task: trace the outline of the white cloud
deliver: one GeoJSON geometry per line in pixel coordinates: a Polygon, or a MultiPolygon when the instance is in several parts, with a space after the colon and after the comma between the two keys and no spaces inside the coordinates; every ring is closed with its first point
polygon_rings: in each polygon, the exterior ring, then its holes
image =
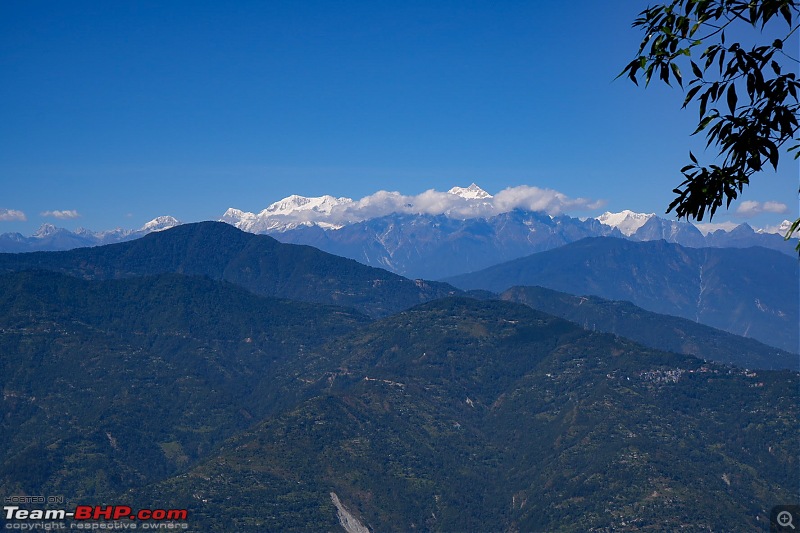
{"type": "Polygon", "coordinates": [[[0,209],[0,221],[26,221],[27,219],[26,215],[22,211],[10,209],[0,209]]]}
{"type": "Polygon", "coordinates": [[[71,219],[80,217],[80,214],[75,210],[54,210],[52,211],[45,211],[40,213],[41,216],[48,217],[53,217],[59,219],[71,219]]]}
{"type": "Polygon", "coordinates": [[[768,202],[764,202],[763,207],[764,212],[776,213],[781,214],[786,212],[789,207],[785,204],[779,202],[769,201],[768,202]]]}
{"type": "Polygon", "coordinates": [[[735,215],[741,218],[750,218],[765,213],[784,213],[788,210],[788,206],[784,203],[772,201],[762,202],[748,200],[740,203],[736,210],[735,215]]]}
{"type": "Polygon", "coordinates": [[[450,193],[430,189],[418,195],[403,195],[398,192],[380,191],[356,201],[336,206],[331,210],[330,217],[325,221],[339,224],[370,219],[395,213],[439,215],[445,214],[451,217],[464,219],[491,216],[511,211],[518,208],[535,211],[542,211],[552,215],[561,214],[567,210],[595,209],[601,206],[603,202],[581,198],[573,199],[557,191],[526,186],[506,188],[492,198],[469,199],[450,193]]]}
{"type": "Polygon", "coordinates": [[[453,194],[433,190],[429,190],[415,196],[403,195],[397,192],[379,191],[354,202],[338,206],[330,213],[337,222],[344,222],[356,220],[365,220],[395,213],[436,215],[447,214],[458,217],[480,216],[473,212],[490,210],[483,201],[471,201],[453,194]]]}
{"type": "Polygon", "coordinates": [[[581,198],[574,199],[552,189],[539,189],[538,187],[518,186],[519,187],[508,188],[498,193],[494,198],[494,208],[499,213],[507,212],[516,209],[521,209],[546,212],[551,215],[558,215],[570,210],[598,209],[604,205],[603,201],[592,200],[581,198]]]}

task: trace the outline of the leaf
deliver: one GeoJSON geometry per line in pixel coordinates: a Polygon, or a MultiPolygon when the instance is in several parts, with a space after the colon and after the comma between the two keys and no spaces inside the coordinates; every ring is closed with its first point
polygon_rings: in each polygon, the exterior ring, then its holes
{"type": "Polygon", "coordinates": [[[776,146],[768,140],[766,144],[768,149],[769,155],[769,161],[772,165],[777,172],[777,168],[779,160],[779,152],[776,146]]]}
{"type": "Polygon", "coordinates": [[[687,105],[701,88],[701,87],[702,86],[698,85],[696,86],[691,88],[688,92],[685,98],[682,108],[685,108],[687,105]]]}
{"type": "Polygon", "coordinates": [[[710,115],[702,120],[698,126],[698,128],[691,134],[694,135],[705,129],[708,125],[716,116],[714,115],[710,115]]]}
{"type": "Polygon", "coordinates": [[[693,61],[691,61],[691,65],[693,73],[696,77],[702,79],[703,77],[703,73],[699,66],[693,61]]]}
{"type": "Polygon", "coordinates": [[[727,101],[731,114],[735,113],[736,106],[738,98],[737,97],[735,86],[732,82],[729,86],[727,93],[727,101]]]}
{"type": "Polygon", "coordinates": [[[700,117],[704,117],[705,116],[708,99],[710,94],[710,90],[708,90],[702,94],[700,98],[700,117]]]}
{"type": "Polygon", "coordinates": [[[786,4],[781,6],[780,11],[790,28],[791,26],[792,28],[792,15],[791,10],[788,4],[786,4]]]}
{"type": "MultiPolygon", "coordinates": [[[[785,235],[784,236],[784,240],[790,240],[795,233],[797,232],[800,227],[800,218],[798,218],[790,225],[785,235]]],[[[800,244],[799,242],[796,248],[800,252],[800,244]]]]}
{"type": "Polygon", "coordinates": [[[679,85],[679,86],[683,87],[682,82],[682,76],[679,68],[677,64],[671,62],[670,66],[672,70],[674,76],[679,85]]]}
{"type": "Polygon", "coordinates": [[[660,79],[666,83],[668,85],[670,85],[669,80],[669,70],[666,63],[665,63],[661,65],[660,75],[660,79]]]}

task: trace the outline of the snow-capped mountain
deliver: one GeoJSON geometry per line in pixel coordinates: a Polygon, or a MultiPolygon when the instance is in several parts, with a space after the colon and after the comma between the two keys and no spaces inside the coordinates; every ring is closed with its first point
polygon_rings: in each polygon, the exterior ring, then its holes
{"type": "Polygon", "coordinates": [[[73,232],[45,222],[31,237],[26,237],[18,233],[10,233],[0,234],[0,253],[39,251],[54,251],[102,245],[136,239],[150,233],[167,229],[182,224],[176,218],[169,216],[160,216],[148,222],[137,230],[119,228],[97,232],[82,228],[78,228],[73,232]]]}
{"type": "Polygon", "coordinates": [[[640,228],[649,220],[656,216],[654,213],[648,214],[638,213],[628,210],[624,210],[618,213],[605,212],[596,219],[603,224],[619,229],[622,234],[630,237],[640,228]]]}
{"type": "Polygon", "coordinates": [[[467,199],[482,199],[493,198],[493,196],[478,186],[474,183],[465,188],[455,186],[448,191],[448,193],[467,199]]]}
{"type": "Polygon", "coordinates": [[[277,202],[270,204],[267,208],[256,214],[233,208],[229,208],[220,220],[228,223],[242,230],[254,233],[261,233],[277,231],[284,231],[306,225],[318,225],[327,229],[337,229],[342,226],[328,221],[335,208],[353,203],[352,199],[342,197],[338,198],[328,195],[317,197],[307,197],[296,195],[292,195],[277,202]]]}
{"type": "MultiPolygon", "coordinates": [[[[792,224],[792,222],[788,220],[783,220],[779,225],[775,226],[769,226],[764,228],[756,229],[756,233],[764,234],[777,234],[783,236],[788,232],[792,224]]],[[[797,232],[794,234],[797,235],[797,232]]]]}
{"type": "Polygon", "coordinates": [[[143,225],[138,231],[146,233],[161,231],[180,225],[182,222],[171,216],[160,216],[143,225]]]}
{"type": "MultiPolygon", "coordinates": [[[[406,276],[437,279],[484,268],[494,264],[554,248],[588,237],[615,237],[638,241],[664,240],[690,247],[739,247],[762,246],[794,256],[794,243],[786,243],[780,234],[755,230],[746,224],[724,229],[704,227],[702,231],[690,223],[632,211],[606,212],[595,218],[576,218],[563,213],[569,209],[595,209],[589,200],[571,199],[556,191],[526,186],[508,188],[493,195],[473,183],[466,187],[453,187],[445,192],[430,190],[411,196],[395,192],[381,191],[357,200],[329,195],[314,197],[292,195],[273,203],[256,213],[229,207],[220,220],[247,232],[268,234],[283,242],[308,245],[373,266],[381,267],[406,276]]],[[[16,234],[0,234],[0,252],[43,250],[61,250],[129,240],[176,225],[178,221],[171,217],[158,217],[136,230],[118,229],[102,232],[79,229],[75,233],[46,224],[32,238],[16,234]]],[[[786,232],[787,221],[772,230],[786,232]]]]}
{"type": "Polygon", "coordinates": [[[315,213],[329,215],[336,206],[352,203],[352,199],[342,197],[338,198],[328,195],[310,198],[297,195],[292,195],[284,199],[269,205],[261,214],[268,213],[274,215],[286,215],[293,214],[304,211],[311,211],[315,213]]]}
{"type": "MultiPolygon", "coordinates": [[[[304,226],[317,226],[327,230],[340,229],[344,226],[392,214],[445,214],[451,218],[468,219],[497,214],[498,210],[492,202],[493,196],[473,183],[467,187],[453,187],[446,193],[431,190],[416,196],[406,196],[396,192],[381,191],[357,201],[350,198],[326,195],[319,197],[309,197],[293,195],[271,204],[257,214],[230,207],[219,220],[246,231],[257,233],[272,233],[292,230],[304,226]]],[[[513,210],[513,206],[498,212],[505,212],[513,210]]]]}
{"type": "Polygon", "coordinates": [[[383,191],[356,201],[349,198],[290,196],[272,204],[257,214],[230,208],[220,219],[248,232],[266,233],[284,242],[309,245],[374,266],[382,267],[407,276],[435,279],[482,268],[493,264],[557,247],[586,237],[613,236],[639,241],[663,240],[691,247],[741,247],[759,245],[790,253],[793,248],[776,235],[757,235],[748,227],[739,231],[710,233],[706,236],[694,225],[684,221],[663,219],[652,213],[638,213],[627,209],[618,213],[606,212],[596,218],[578,219],[563,214],[562,210],[571,207],[570,201],[555,191],[526,187],[510,188],[493,195],[473,183],[466,187],[453,187],[446,192],[430,190],[415,196],[383,191]]]}
{"type": "Polygon", "coordinates": [[[52,224],[48,223],[43,223],[38,229],[32,236],[33,237],[41,239],[54,236],[60,232],[66,232],[67,230],[59,228],[52,224]]]}
{"type": "Polygon", "coordinates": [[[627,209],[617,213],[605,212],[596,219],[603,224],[619,229],[621,233],[631,240],[642,241],[663,240],[692,247],[702,247],[707,245],[702,232],[694,225],[686,221],[665,219],[657,216],[653,213],[647,214],[634,212],[627,209]]]}

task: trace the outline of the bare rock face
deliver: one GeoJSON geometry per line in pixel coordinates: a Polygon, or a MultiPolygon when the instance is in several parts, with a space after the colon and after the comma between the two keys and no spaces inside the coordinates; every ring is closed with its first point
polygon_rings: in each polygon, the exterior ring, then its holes
{"type": "Polygon", "coordinates": [[[370,529],[366,527],[346,509],[339,499],[335,492],[331,492],[330,495],[333,502],[337,509],[337,514],[341,525],[347,533],[370,533],[370,529]]]}

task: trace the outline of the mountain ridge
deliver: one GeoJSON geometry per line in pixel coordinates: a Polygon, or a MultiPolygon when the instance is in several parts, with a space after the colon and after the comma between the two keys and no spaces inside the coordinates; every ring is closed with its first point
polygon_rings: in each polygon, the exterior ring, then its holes
{"type": "Polygon", "coordinates": [[[541,311],[573,322],[588,330],[605,332],[627,338],[650,348],[685,354],[709,360],[751,369],[783,369],[800,370],[800,355],[768,346],[754,339],[742,337],[683,318],[650,312],[629,302],[609,300],[593,296],[578,296],[537,286],[515,286],[499,294],[500,299],[524,304],[541,311]]]}
{"type": "Polygon", "coordinates": [[[38,251],[62,251],[77,248],[98,246],[136,239],[153,232],[159,231],[180,225],[180,221],[171,216],[159,216],[145,224],[137,230],[119,228],[95,232],[84,228],[78,228],[73,232],[49,223],[42,224],[32,236],[26,237],[18,233],[6,233],[0,234],[0,253],[14,253],[38,251]]]}
{"type": "Polygon", "coordinates": [[[0,272],[34,269],[52,270],[88,279],[114,279],[171,272],[207,276],[212,279],[229,281],[260,295],[353,307],[372,316],[382,316],[458,290],[443,283],[408,279],[381,269],[369,267],[350,259],[338,257],[308,246],[281,243],[269,236],[246,233],[222,222],[202,222],[181,225],[131,241],[96,247],[57,252],[34,252],[23,254],[0,254],[0,272]]]}
{"type": "Polygon", "coordinates": [[[649,311],[682,317],[735,334],[754,338],[763,343],[796,353],[798,349],[798,333],[796,325],[800,316],[797,260],[769,249],[754,247],[749,249],[717,248],[695,249],[661,241],[636,242],[622,239],[591,237],[558,248],[520,258],[476,272],[445,279],[461,289],[482,289],[500,293],[513,286],[539,286],[576,295],[593,295],[608,299],[629,301],[649,311]]]}
{"type": "MultiPolygon", "coordinates": [[[[472,183],[468,188],[454,187],[445,193],[430,191],[415,197],[405,197],[396,193],[379,193],[356,202],[348,198],[327,210],[312,216],[308,210],[286,211],[276,216],[265,210],[256,215],[230,208],[220,220],[252,232],[269,234],[283,242],[309,244],[334,254],[351,258],[372,266],[378,266],[406,276],[438,279],[483,268],[532,253],[552,249],[585,237],[600,236],[622,237],[637,241],[665,240],[690,247],[747,247],[757,245],[777,250],[788,255],[796,255],[793,244],[784,240],[781,235],[754,230],[744,223],[729,231],[722,229],[704,232],[688,222],[625,210],[618,213],[606,212],[594,218],[576,218],[565,214],[559,204],[532,209],[536,196],[529,196],[530,207],[508,194],[499,199],[472,183]],[[409,224],[416,226],[413,238],[394,229],[409,224]],[[493,239],[485,239],[480,246],[475,243],[490,232],[493,239]],[[506,246],[496,247],[492,240],[506,241],[506,246]],[[464,256],[464,249],[474,251],[471,256],[464,256]],[[385,242],[400,243],[393,249],[385,242]]],[[[329,197],[306,198],[294,195],[280,202],[301,197],[304,202],[318,203],[329,197]]],[[[569,203],[569,199],[561,198],[559,202],[569,203]]]]}
{"type": "MultiPolygon", "coordinates": [[[[555,248],[586,237],[597,236],[622,237],[637,241],[665,240],[690,247],[737,247],[764,246],[795,257],[794,244],[781,238],[789,223],[754,231],[747,223],[714,231],[701,229],[685,221],[663,219],[653,214],[638,213],[627,209],[616,213],[606,212],[594,218],[576,218],[566,214],[573,209],[595,209],[596,205],[584,199],[571,199],[556,191],[525,186],[511,187],[493,195],[473,183],[466,187],[453,187],[445,192],[429,190],[413,197],[394,192],[381,191],[357,200],[329,195],[310,197],[294,194],[272,203],[256,213],[230,207],[219,220],[251,233],[267,234],[287,243],[312,245],[325,251],[412,278],[438,279],[473,271],[529,254],[555,248]],[[414,226],[413,235],[400,227],[410,224],[414,226]]],[[[47,227],[52,234],[25,237],[20,234],[0,234],[0,252],[21,252],[43,250],[63,250],[129,240],[146,234],[149,223],[137,231],[119,229],[104,232],[76,231],[47,227]]]]}

